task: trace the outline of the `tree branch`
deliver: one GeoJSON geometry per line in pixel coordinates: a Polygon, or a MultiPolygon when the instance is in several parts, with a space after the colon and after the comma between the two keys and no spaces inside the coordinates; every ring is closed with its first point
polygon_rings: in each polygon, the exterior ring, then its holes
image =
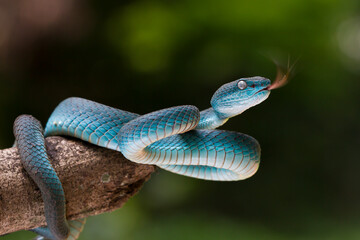
{"type": "MultiPolygon", "coordinates": [[[[68,219],[76,219],[111,211],[121,207],[124,203],[140,189],[144,182],[150,178],[150,174],[155,170],[155,166],[137,164],[129,161],[123,157],[121,153],[92,145],[87,143],[76,140],[71,140],[60,137],[48,137],[46,143],[49,157],[63,185],[67,201],[67,215],[68,219]]],[[[31,229],[46,224],[44,214],[44,209],[40,192],[23,168],[16,148],[8,148],[10,149],[0,150],[0,235],[24,229],[31,229]]]]}

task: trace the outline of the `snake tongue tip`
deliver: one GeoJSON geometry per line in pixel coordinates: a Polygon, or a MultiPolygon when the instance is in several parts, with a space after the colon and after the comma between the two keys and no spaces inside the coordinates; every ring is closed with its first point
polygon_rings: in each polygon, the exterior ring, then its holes
{"type": "Polygon", "coordinates": [[[270,83],[272,84],[268,86],[268,90],[276,89],[284,86],[287,84],[290,78],[291,73],[293,72],[293,68],[294,68],[299,58],[290,66],[290,59],[289,57],[288,62],[287,68],[284,72],[284,69],[278,65],[277,66],[277,74],[275,79],[273,83],[270,83]]]}
{"type": "Polygon", "coordinates": [[[279,88],[285,86],[288,82],[290,75],[290,69],[287,69],[289,70],[285,73],[284,73],[280,70],[279,69],[276,77],[273,83],[266,88],[269,90],[271,90],[279,88]]]}

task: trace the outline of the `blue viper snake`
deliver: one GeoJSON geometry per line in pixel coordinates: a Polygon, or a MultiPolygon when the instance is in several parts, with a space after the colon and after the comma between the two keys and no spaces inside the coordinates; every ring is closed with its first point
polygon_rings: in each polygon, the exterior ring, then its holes
{"type": "Polygon", "coordinates": [[[237,115],[267,99],[271,90],[284,84],[276,80],[272,85],[269,79],[261,77],[252,77],[239,79],[221,86],[214,94],[211,100],[211,107],[200,112],[195,106],[187,105],[168,108],[142,115],[121,110],[88,100],[80,98],[69,98],[60,103],[53,112],[47,123],[44,132],[39,121],[29,115],[21,115],[14,122],[14,134],[23,166],[40,189],[44,203],[47,226],[31,230],[41,235],[36,239],[77,239],[83,228],[86,219],[67,221],[65,214],[65,196],[61,183],[49,161],[44,142],[45,137],[55,135],[65,135],[75,137],[99,146],[119,151],[128,159],[136,163],[156,165],[161,168],[174,173],[201,179],[219,181],[234,181],[249,178],[257,171],[260,161],[260,146],[256,139],[242,133],[220,130],[215,130],[224,124],[228,119],[237,115]]]}

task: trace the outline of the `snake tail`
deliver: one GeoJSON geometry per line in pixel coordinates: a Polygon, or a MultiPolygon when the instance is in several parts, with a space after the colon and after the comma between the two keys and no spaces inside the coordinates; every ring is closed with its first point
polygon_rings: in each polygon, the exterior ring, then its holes
{"type": "Polygon", "coordinates": [[[14,133],[21,161],[25,169],[29,175],[34,181],[39,188],[41,192],[44,204],[45,217],[47,222],[47,227],[42,227],[31,230],[49,239],[59,240],[66,239],[76,239],[83,227],[85,221],[81,220],[72,221],[68,222],[66,219],[65,195],[60,181],[56,173],[49,160],[46,150],[45,142],[43,134],[43,130],[40,121],[29,115],[21,115],[14,121],[14,133]]]}

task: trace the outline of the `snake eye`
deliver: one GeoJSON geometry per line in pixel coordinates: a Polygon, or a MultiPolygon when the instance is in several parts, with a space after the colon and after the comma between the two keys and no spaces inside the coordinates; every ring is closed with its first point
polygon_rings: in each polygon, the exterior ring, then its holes
{"type": "Polygon", "coordinates": [[[247,84],[246,81],[240,80],[238,83],[238,88],[241,90],[243,90],[247,88],[247,84]]]}

